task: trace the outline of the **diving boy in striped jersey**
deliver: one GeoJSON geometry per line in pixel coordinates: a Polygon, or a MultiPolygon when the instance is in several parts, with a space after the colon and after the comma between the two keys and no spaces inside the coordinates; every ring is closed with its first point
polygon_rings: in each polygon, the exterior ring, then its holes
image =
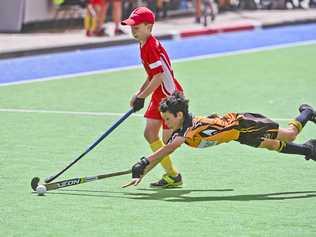
{"type": "Polygon", "coordinates": [[[237,141],[242,144],[255,147],[264,148],[277,151],[281,153],[302,155],[307,160],[312,160],[316,161],[316,139],[307,141],[303,144],[292,143],[308,121],[316,122],[316,112],[311,106],[304,104],[299,107],[300,114],[290,122],[288,128],[280,128],[279,124],[260,114],[250,113],[228,113],[222,117],[215,114],[207,117],[194,117],[188,113],[188,101],[180,93],[174,93],[173,95],[163,100],[160,105],[160,110],[163,118],[166,123],[173,131],[173,132],[166,145],[148,157],[144,157],[132,167],[132,181],[123,187],[137,185],[145,174],[149,172],[163,157],[170,154],[184,143],[192,147],[201,148],[212,146],[232,141],[237,141]]]}
{"type": "MultiPolygon", "coordinates": [[[[176,91],[183,93],[183,90],[180,84],[175,77],[172,69],[170,60],[166,51],[158,40],[151,34],[154,22],[155,22],[155,17],[152,11],[145,7],[137,7],[131,14],[128,19],[121,22],[122,25],[127,25],[131,26],[131,30],[134,37],[140,44],[140,54],[143,65],[147,73],[147,79],[140,88],[138,92],[131,99],[130,104],[134,109],[135,112],[143,108],[145,99],[146,98],[151,95],[150,103],[144,116],[146,119],[146,125],[144,135],[150,146],[153,151],[160,149],[166,143],[172,132],[163,121],[159,109],[159,105],[162,100],[176,91]],[[161,127],[163,127],[163,142],[159,137],[159,132],[161,127]]],[[[166,172],[160,180],[150,185],[154,187],[174,187],[182,184],[182,178],[180,174],[173,165],[169,155],[166,155],[160,162],[166,172]]]]}

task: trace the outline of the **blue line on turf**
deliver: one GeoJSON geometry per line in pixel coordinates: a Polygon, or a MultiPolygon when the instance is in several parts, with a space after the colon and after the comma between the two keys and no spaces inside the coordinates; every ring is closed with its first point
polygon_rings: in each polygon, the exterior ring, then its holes
{"type": "MultiPolygon", "coordinates": [[[[27,57],[12,59],[0,60],[0,72],[1,70],[0,84],[2,84],[39,79],[49,77],[55,77],[78,73],[132,66],[140,64],[138,48],[137,44],[128,45],[72,52],[27,57]]],[[[242,32],[220,34],[211,36],[195,37],[185,39],[162,41],[172,59],[180,59],[211,54],[215,54],[275,45],[316,40],[316,24],[308,24],[310,25],[291,26],[261,30],[242,32]]]]}

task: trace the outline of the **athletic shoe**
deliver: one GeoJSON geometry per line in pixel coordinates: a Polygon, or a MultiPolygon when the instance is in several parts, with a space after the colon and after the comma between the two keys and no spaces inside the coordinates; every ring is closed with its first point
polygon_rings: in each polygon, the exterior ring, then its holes
{"type": "Polygon", "coordinates": [[[195,23],[200,24],[201,22],[201,17],[196,17],[195,19],[195,23]]]}
{"type": "Polygon", "coordinates": [[[182,185],[182,177],[180,173],[177,176],[173,177],[166,174],[164,174],[160,180],[156,182],[150,184],[151,187],[156,188],[171,188],[176,187],[182,185]]]}
{"type": "Polygon", "coordinates": [[[316,161],[316,139],[312,139],[308,141],[303,144],[311,149],[311,154],[310,154],[306,156],[305,157],[306,161],[307,160],[313,159],[312,160],[316,161]]]}
{"type": "Polygon", "coordinates": [[[316,123],[316,112],[313,108],[312,106],[306,104],[302,104],[301,106],[300,104],[299,111],[300,112],[301,112],[307,109],[313,111],[313,114],[310,120],[311,121],[315,123],[316,123]]]}
{"type": "Polygon", "coordinates": [[[110,36],[105,32],[105,28],[101,28],[100,30],[96,31],[93,32],[93,36],[100,37],[105,37],[110,36]]]}
{"type": "Polygon", "coordinates": [[[114,33],[116,36],[121,35],[125,35],[126,33],[122,30],[120,28],[116,28],[114,31],[114,33]]]}
{"type": "Polygon", "coordinates": [[[89,37],[93,35],[93,34],[90,30],[86,30],[86,32],[85,32],[87,37],[89,37]]]}
{"type": "Polygon", "coordinates": [[[214,12],[212,10],[211,15],[211,21],[214,21],[216,16],[214,12]]]}

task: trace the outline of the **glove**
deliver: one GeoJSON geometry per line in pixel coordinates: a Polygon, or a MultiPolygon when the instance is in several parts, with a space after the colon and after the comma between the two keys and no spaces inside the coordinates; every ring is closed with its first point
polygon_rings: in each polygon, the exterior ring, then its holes
{"type": "Polygon", "coordinates": [[[143,98],[136,97],[136,98],[133,104],[133,111],[136,112],[142,109],[144,106],[145,99],[143,98]]]}
{"type": "Polygon", "coordinates": [[[144,173],[145,168],[146,168],[149,163],[149,161],[146,157],[142,157],[137,163],[133,165],[132,170],[132,178],[140,178],[144,173]]]}

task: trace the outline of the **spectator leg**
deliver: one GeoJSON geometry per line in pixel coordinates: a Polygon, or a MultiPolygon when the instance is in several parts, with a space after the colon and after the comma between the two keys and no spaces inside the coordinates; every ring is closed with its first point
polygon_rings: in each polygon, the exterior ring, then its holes
{"type": "Polygon", "coordinates": [[[120,20],[121,22],[122,12],[122,2],[119,0],[114,0],[113,3],[113,9],[112,13],[113,21],[115,25],[115,29],[118,29],[119,28],[120,20]]]}
{"type": "Polygon", "coordinates": [[[195,0],[195,21],[196,23],[200,23],[201,21],[201,1],[203,0],[195,0]]]}

